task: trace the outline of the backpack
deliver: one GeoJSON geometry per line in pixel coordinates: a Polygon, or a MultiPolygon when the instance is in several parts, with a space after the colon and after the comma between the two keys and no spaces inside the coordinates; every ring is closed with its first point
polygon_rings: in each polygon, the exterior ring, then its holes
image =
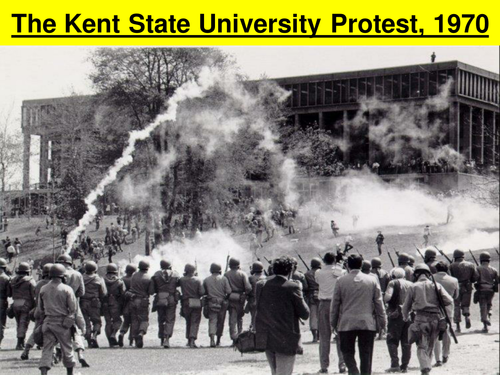
{"type": "Polygon", "coordinates": [[[245,331],[239,334],[235,342],[235,350],[237,350],[241,353],[257,353],[265,351],[257,348],[256,343],[256,333],[250,330],[249,331],[245,331]]]}

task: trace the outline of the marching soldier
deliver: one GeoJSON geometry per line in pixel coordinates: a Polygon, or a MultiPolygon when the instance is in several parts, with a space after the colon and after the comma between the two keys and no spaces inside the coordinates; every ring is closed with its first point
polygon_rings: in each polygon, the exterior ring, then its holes
{"type": "Polygon", "coordinates": [[[263,274],[263,264],[260,262],[254,262],[251,268],[249,279],[249,281],[252,287],[252,290],[249,294],[247,304],[245,309],[245,313],[250,312],[251,316],[251,324],[253,328],[255,325],[256,300],[255,296],[256,288],[257,283],[261,280],[263,280],[267,277],[263,274]]]}
{"type": "Polygon", "coordinates": [[[408,367],[411,357],[411,345],[408,341],[408,329],[411,322],[403,320],[402,311],[402,307],[405,301],[408,289],[412,286],[412,282],[405,279],[405,271],[401,268],[396,268],[392,273],[392,278],[387,287],[384,297],[384,301],[387,305],[388,326],[387,327],[387,345],[391,360],[391,366],[386,372],[400,372],[407,373],[408,367]],[[400,364],[398,354],[398,347],[400,343],[402,352],[401,365],[400,364]]]}
{"type": "Polygon", "coordinates": [[[491,255],[487,252],[482,252],[479,258],[481,266],[477,267],[478,275],[477,282],[475,286],[478,294],[477,300],[480,306],[481,320],[484,326],[482,331],[486,333],[488,332],[488,328],[491,324],[489,317],[490,311],[492,306],[492,302],[495,292],[498,292],[499,286],[499,275],[497,270],[490,266],[491,255]]]}
{"type": "Polygon", "coordinates": [[[234,343],[240,332],[241,334],[243,324],[244,308],[246,297],[252,290],[252,286],[251,286],[246,273],[240,270],[240,261],[235,258],[229,258],[229,266],[230,270],[223,275],[228,279],[232,291],[229,297],[229,318],[230,336],[234,343]]]}
{"type": "Polygon", "coordinates": [[[125,286],[124,281],[118,278],[118,266],[112,263],[107,266],[107,272],[104,278],[105,286],[107,291],[107,295],[104,300],[103,307],[103,311],[106,324],[105,329],[105,333],[109,343],[110,347],[118,346],[118,342],[116,336],[122,324],[122,317],[121,319],[123,302],[125,291],[125,286]]]}
{"type": "Polygon", "coordinates": [[[409,255],[408,256],[408,264],[413,270],[415,262],[415,258],[413,256],[409,255]]]}
{"type": "Polygon", "coordinates": [[[183,277],[179,281],[182,293],[182,314],[186,321],[186,337],[188,340],[187,346],[191,348],[197,348],[195,341],[196,341],[199,329],[199,325],[201,320],[202,307],[202,303],[201,299],[205,293],[205,290],[201,281],[195,274],[196,270],[196,267],[190,264],[186,264],[183,277]]]}
{"type": "MultiPolygon", "coordinates": [[[[132,264],[127,264],[125,271],[125,276],[121,279],[124,283],[126,292],[123,299],[123,308],[122,312],[123,316],[123,322],[120,328],[120,333],[118,339],[118,346],[123,347],[123,343],[124,335],[129,331],[131,324],[131,319],[130,298],[131,294],[129,291],[130,289],[131,279],[133,275],[137,270],[136,266],[132,264]]],[[[129,336],[129,345],[132,346],[133,339],[130,333],[129,336]]]]}
{"type": "Polygon", "coordinates": [[[29,314],[31,310],[35,305],[35,292],[36,284],[33,278],[29,275],[30,271],[30,267],[27,262],[20,263],[16,272],[16,276],[12,278],[10,282],[11,294],[13,301],[12,307],[17,325],[17,337],[18,341],[16,346],[16,350],[23,350],[25,343],[24,343],[30,320],[29,314]]]}
{"type": "Polygon", "coordinates": [[[90,348],[98,348],[97,337],[100,333],[102,324],[101,315],[101,309],[103,301],[107,294],[105,283],[96,273],[97,269],[97,264],[92,261],[88,261],[85,265],[85,273],[83,276],[85,287],[85,293],[80,300],[80,306],[85,322],[86,328],[85,337],[90,348]]]}
{"type": "Polygon", "coordinates": [[[436,262],[437,253],[435,250],[431,249],[427,249],[424,254],[424,261],[427,265],[433,274],[437,273],[436,267],[437,261],[436,262]]]}
{"type": "Polygon", "coordinates": [[[392,269],[390,273],[391,278],[392,274],[395,269],[400,268],[404,270],[405,272],[405,276],[406,280],[413,282],[413,275],[414,271],[412,267],[409,266],[409,258],[408,254],[404,253],[400,253],[398,257],[398,266],[392,269]]]}
{"type": "Polygon", "coordinates": [[[231,292],[231,288],[227,279],[227,278],[221,275],[222,269],[219,264],[213,263],[210,267],[211,276],[207,277],[203,282],[203,286],[207,297],[207,302],[209,325],[210,347],[220,346],[221,340],[223,333],[226,314],[228,307],[228,303],[227,299],[231,292]],[[217,337],[217,341],[215,341],[215,336],[217,337]]]}
{"type": "Polygon", "coordinates": [[[298,262],[296,258],[292,258],[292,259],[294,263],[294,268],[291,279],[300,283],[303,293],[306,293],[308,288],[307,282],[305,277],[304,274],[297,269],[298,265],[298,262]]]}
{"type": "Polygon", "coordinates": [[[71,330],[75,323],[75,319],[78,309],[78,303],[72,288],[64,283],[64,279],[66,272],[65,266],[58,264],[51,266],[49,274],[51,281],[41,289],[37,305],[35,316],[38,319],[43,319],[43,338],[44,342],[42,355],[39,366],[42,375],[46,375],[52,366],[53,350],[58,342],[61,348],[63,363],[67,370],[67,375],[72,375],[74,367],[76,363],[74,358],[72,345],[71,330]]]}
{"type": "Polygon", "coordinates": [[[7,262],[4,258],[0,258],[0,350],[1,348],[1,344],[4,336],[4,332],[6,324],[7,314],[8,302],[7,298],[10,297],[10,277],[6,274],[7,266],[7,262]]]}
{"type": "Polygon", "coordinates": [[[165,348],[169,348],[170,346],[169,340],[172,336],[175,322],[177,303],[179,299],[178,294],[178,290],[180,277],[178,273],[172,270],[171,263],[165,260],[160,260],[160,266],[161,270],[157,271],[152,278],[154,288],[155,298],[153,304],[153,311],[157,311],[158,317],[158,335],[161,341],[161,345],[165,348]]]}
{"type": "Polygon", "coordinates": [[[443,317],[441,309],[452,304],[453,300],[443,287],[439,283],[434,284],[430,279],[432,274],[429,268],[426,264],[418,264],[415,269],[415,283],[408,288],[407,295],[402,311],[404,320],[408,321],[412,310],[416,313],[414,322],[409,329],[409,343],[416,342],[417,346],[417,355],[420,364],[421,374],[429,374],[432,368],[432,356],[435,343],[441,329],[447,329],[447,326],[441,327],[439,323],[443,317]],[[444,306],[440,304],[437,293],[441,295],[444,306]]]}
{"type": "MultiPolygon", "coordinates": [[[[43,266],[42,273],[42,277],[37,283],[35,289],[35,303],[37,303],[40,292],[42,287],[50,282],[49,274],[50,268],[54,264],[48,263],[43,266]]],[[[27,341],[23,352],[21,356],[21,360],[29,360],[29,355],[30,349],[35,345],[34,336],[34,332],[39,326],[43,324],[43,319],[35,319],[35,325],[34,329],[32,333],[29,337],[27,341]]],[[[31,314],[34,310],[31,310],[33,311],[29,313],[31,314]]]]}
{"type": "MultiPolygon", "coordinates": [[[[65,277],[64,275],[66,284],[72,288],[76,296],[77,300],[83,296],[85,292],[85,287],[82,274],[72,268],[73,261],[71,257],[67,254],[61,254],[57,259],[56,263],[61,264],[66,268],[65,277]]],[[[79,359],[80,364],[84,367],[90,367],[84,357],[84,352],[85,348],[83,338],[83,331],[78,323],[74,326],[77,328],[74,334],[74,338],[73,345],[79,359]]],[[[77,316],[82,314],[78,304],[78,312],[77,316]]]]}
{"type": "Polygon", "coordinates": [[[149,324],[149,297],[154,294],[154,285],[148,273],[150,266],[149,261],[145,260],[141,260],[139,263],[139,270],[133,274],[130,283],[130,287],[131,299],[129,303],[130,305],[131,321],[131,335],[137,348],[143,348],[143,338],[147,331],[149,324]]]}
{"type": "Polygon", "coordinates": [[[387,271],[383,270],[382,267],[382,263],[380,258],[373,258],[371,261],[371,273],[377,276],[382,293],[382,296],[384,296],[385,292],[390,281],[390,277],[387,271]]]}
{"type": "Polygon", "coordinates": [[[315,273],[321,269],[321,260],[318,258],[312,258],[310,265],[311,268],[305,274],[306,281],[308,286],[307,293],[305,293],[305,299],[307,303],[310,310],[310,317],[309,321],[314,343],[318,342],[319,337],[318,332],[318,320],[319,290],[319,286],[316,280],[315,273]]]}
{"type": "Polygon", "coordinates": [[[456,332],[460,334],[461,330],[460,324],[461,322],[461,315],[465,316],[466,326],[467,329],[471,328],[470,313],[470,308],[472,293],[472,284],[478,279],[478,274],[475,265],[470,262],[464,260],[465,254],[463,251],[456,249],[453,254],[454,262],[449,266],[450,275],[458,279],[459,285],[459,295],[455,302],[454,322],[456,323],[456,332]]]}

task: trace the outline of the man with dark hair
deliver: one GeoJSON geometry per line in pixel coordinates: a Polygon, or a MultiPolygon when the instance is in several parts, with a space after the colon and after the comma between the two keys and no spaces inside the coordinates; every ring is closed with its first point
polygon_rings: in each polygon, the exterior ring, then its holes
{"type": "Polygon", "coordinates": [[[407,296],[402,311],[404,320],[408,321],[412,310],[416,314],[415,318],[409,329],[409,341],[417,343],[417,356],[420,364],[421,374],[429,374],[432,368],[432,356],[435,342],[438,337],[440,329],[440,321],[443,317],[440,300],[442,299],[444,306],[449,306],[453,303],[453,299],[439,283],[434,284],[430,279],[432,274],[429,268],[426,264],[420,264],[416,266],[414,274],[415,280],[414,284],[410,286],[407,292],[407,296]]]}
{"type": "Polygon", "coordinates": [[[350,374],[365,374],[370,375],[372,370],[372,361],[374,342],[377,330],[385,330],[387,320],[379,284],[375,278],[360,271],[363,261],[362,257],[356,254],[351,254],[348,259],[349,274],[338,279],[334,291],[331,307],[331,325],[333,330],[339,333],[341,351],[350,374]],[[358,369],[355,357],[355,346],[357,338],[360,354],[360,369],[358,369]]]}
{"type": "Polygon", "coordinates": [[[317,258],[313,258],[310,264],[311,268],[305,273],[305,277],[307,282],[308,288],[307,292],[305,295],[305,299],[307,303],[310,310],[310,329],[312,333],[314,343],[318,342],[319,337],[318,334],[318,316],[319,294],[319,285],[316,280],[316,272],[321,269],[321,259],[317,258]]]}
{"type": "MultiPolygon", "coordinates": [[[[336,255],[332,252],[325,253],[324,260],[325,266],[318,270],[315,274],[316,281],[319,289],[318,296],[319,301],[318,308],[318,330],[320,343],[319,347],[320,361],[320,373],[327,373],[330,363],[330,351],[332,331],[330,320],[330,308],[335,286],[338,279],[346,273],[340,264],[338,264],[336,255]]],[[[339,359],[339,372],[345,373],[345,366],[344,361],[337,338],[336,341],[337,352],[339,359]]]]}
{"type": "Polygon", "coordinates": [[[294,364],[300,340],[300,330],[299,319],[309,319],[309,310],[303,298],[302,292],[298,283],[291,280],[294,264],[290,257],[284,256],[273,261],[273,272],[275,276],[269,279],[261,281],[257,284],[257,293],[256,336],[256,344],[258,349],[264,349],[273,375],[292,375],[294,364]]]}
{"type": "MultiPolygon", "coordinates": [[[[443,287],[454,300],[459,296],[459,287],[457,279],[448,275],[448,267],[447,263],[441,261],[434,264],[437,272],[434,275],[434,280],[443,286],[443,287]]],[[[447,362],[450,353],[451,339],[447,329],[443,334],[442,341],[436,341],[434,352],[436,360],[435,366],[438,367],[447,362]],[[441,359],[441,348],[442,350],[442,362],[441,359]]],[[[452,320],[454,308],[453,303],[447,307],[447,314],[452,320]]]]}

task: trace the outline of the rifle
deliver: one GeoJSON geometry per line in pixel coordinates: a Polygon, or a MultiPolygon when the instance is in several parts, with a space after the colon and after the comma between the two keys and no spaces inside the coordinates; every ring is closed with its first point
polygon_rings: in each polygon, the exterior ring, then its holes
{"type": "Polygon", "coordinates": [[[452,324],[447,312],[441,293],[440,293],[433,275],[432,276],[432,272],[430,275],[432,281],[434,285],[437,296],[441,311],[442,311],[445,317],[445,319],[449,327],[449,329],[450,333],[454,340],[455,344],[458,344],[458,341],[452,326],[452,324]]]}
{"type": "Polygon", "coordinates": [[[390,252],[389,251],[387,252],[391,263],[394,269],[395,265],[395,264],[393,260],[390,252]]]}
{"type": "Polygon", "coordinates": [[[228,253],[226,260],[225,270],[224,274],[225,273],[228,271],[229,265],[230,254],[228,253]]]}
{"type": "Polygon", "coordinates": [[[399,257],[399,252],[394,248],[393,248],[397,257],[399,257]]]}
{"type": "Polygon", "coordinates": [[[478,265],[479,267],[479,264],[477,260],[471,250],[469,248],[469,251],[477,267],[478,265]]]}
{"type": "Polygon", "coordinates": [[[309,267],[302,257],[298,252],[299,251],[295,251],[297,255],[304,265],[306,268],[308,272],[310,269],[309,267]]]}
{"type": "Polygon", "coordinates": [[[197,264],[197,260],[195,257],[195,274],[193,275],[198,276],[198,275],[197,268],[198,270],[197,264]]]}
{"type": "Polygon", "coordinates": [[[272,264],[272,263],[268,258],[264,256],[263,258],[269,263],[267,264],[272,264]]]}
{"type": "Polygon", "coordinates": [[[414,245],[417,251],[421,257],[424,261],[425,263],[425,258],[422,254],[419,248],[415,245],[414,245]]]}
{"type": "Polygon", "coordinates": [[[131,257],[131,253],[130,252],[128,253],[129,263],[132,263],[131,257]]]}
{"type": "Polygon", "coordinates": [[[439,253],[447,259],[447,260],[450,264],[453,263],[451,259],[441,250],[438,248],[437,247],[435,244],[434,246],[439,253]]]}
{"type": "Polygon", "coordinates": [[[500,255],[499,251],[496,247],[495,250],[498,256],[500,256],[500,255]]]}

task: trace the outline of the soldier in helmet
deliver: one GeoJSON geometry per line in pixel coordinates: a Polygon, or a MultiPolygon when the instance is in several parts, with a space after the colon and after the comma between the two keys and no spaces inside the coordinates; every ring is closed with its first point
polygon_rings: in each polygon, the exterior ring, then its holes
{"type": "Polygon", "coordinates": [[[133,274],[130,283],[130,288],[129,292],[131,293],[130,305],[131,319],[131,334],[132,338],[135,342],[137,348],[143,348],[143,338],[147,331],[149,324],[149,302],[150,296],[154,294],[154,285],[148,273],[150,266],[149,261],[145,260],[141,260],[138,266],[139,270],[133,274]]]}
{"type": "MultiPolygon", "coordinates": [[[[37,283],[35,289],[35,304],[38,300],[38,297],[40,293],[42,287],[50,282],[49,274],[52,263],[48,263],[43,266],[42,271],[41,279],[37,283]]],[[[21,356],[21,360],[25,360],[29,359],[29,354],[30,350],[35,344],[34,337],[34,333],[32,332],[27,341],[23,352],[21,356]]],[[[43,319],[36,319],[35,324],[34,331],[43,323],[43,319]]],[[[29,313],[31,314],[34,310],[29,313]]]]}
{"type": "Polygon", "coordinates": [[[112,263],[107,265],[106,274],[104,280],[107,292],[107,296],[104,298],[103,307],[103,311],[106,324],[105,329],[105,333],[109,343],[110,347],[118,346],[118,342],[116,336],[122,324],[122,317],[121,319],[124,295],[126,290],[124,282],[118,276],[118,266],[112,263]]]}
{"type": "Polygon", "coordinates": [[[413,270],[415,262],[415,258],[413,256],[409,255],[408,256],[408,264],[413,270]]]}
{"type": "Polygon", "coordinates": [[[244,307],[247,295],[252,291],[252,287],[249,281],[247,274],[240,269],[240,261],[235,258],[229,258],[229,271],[225,273],[225,276],[228,280],[232,291],[229,297],[229,320],[230,334],[233,344],[238,336],[238,334],[242,332],[244,311],[244,307]]]}
{"type": "Polygon", "coordinates": [[[92,261],[88,261],[85,265],[85,273],[83,276],[85,287],[85,293],[80,300],[80,307],[85,320],[86,328],[85,337],[90,348],[98,348],[97,337],[100,333],[102,324],[101,317],[101,309],[104,299],[108,295],[104,281],[103,279],[97,275],[97,264],[92,261]]]}
{"type": "Polygon", "coordinates": [[[256,288],[256,284],[261,280],[267,279],[263,272],[264,265],[260,262],[254,262],[251,267],[249,281],[252,287],[252,291],[249,293],[247,303],[245,310],[245,314],[246,313],[250,312],[251,316],[251,325],[254,326],[255,324],[256,300],[255,296],[256,288]]]}
{"type": "Polygon", "coordinates": [[[292,280],[299,282],[302,288],[303,293],[306,293],[308,288],[307,281],[304,275],[301,271],[298,270],[298,261],[297,259],[293,257],[292,259],[294,263],[294,270],[292,276],[292,280]]]}
{"type": "Polygon", "coordinates": [[[210,267],[211,276],[209,276],[202,282],[207,296],[209,325],[210,347],[220,346],[221,338],[223,334],[225,318],[228,307],[228,303],[227,299],[231,292],[231,288],[227,279],[227,278],[221,275],[222,269],[219,264],[213,263],[210,267]],[[215,336],[217,337],[217,341],[215,341],[215,336]]]}
{"type": "Polygon", "coordinates": [[[480,306],[481,320],[484,326],[483,328],[483,332],[488,332],[488,328],[491,324],[489,317],[490,311],[492,306],[492,302],[495,292],[498,292],[499,286],[499,275],[497,270],[490,266],[491,255],[487,252],[481,252],[479,259],[481,265],[477,268],[478,276],[477,282],[475,286],[478,296],[477,300],[478,300],[480,306]]]}
{"type": "Polygon", "coordinates": [[[16,276],[13,277],[10,282],[11,294],[13,300],[13,304],[12,306],[17,326],[17,337],[18,341],[16,346],[16,350],[23,350],[25,345],[24,341],[26,336],[30,321],[29,314],[31,310],[35,305],[35,292],[36,284],[34,280],[30,275],[30,268],[29,264],[25,262],[21,262],[16,271],[16,276]]]}
{"type": "Polygon", "coordinates": [[[427,265],[431,271],[432,274],[435,274],[437,271],[435,266],[437,263],[436,259],[437,255],[436,251],[432,249],[427,249],[424,254],[424,261],[427,265]]]}
{"type": "MultiPolygon", "coordinates": [[[[67,254],[62,254],[57,258],[56,263],[61,264],[66,268],[65,277],[64,275],[66,284],[72,288],[76,296],[77,300],[83,296],[85,292],[85,287],[83,279],[83,275],[79,272],[73,269],[73,261],[71,257],[67,254]]],[[[76,327],[76,331],[74,334],[74,348],[76,352],[82,367],[90,367],[84,357],[84,351],[85,349],[83,337],[83,333],[81,328],[77,323],[76,327]]],[[[78,304],[78,310],[81,316],[80,308],[78,304]]]]}
{"type": "Polygon", "coordinates": [[[406,280],[413,282],[413,269],[409,264],[409,255],[406,253],[400,253],[398,257],[398,265],[397,267],[392,269],[390,273],[391,277],[393,272],[396,268],[400,268],[404,270],[405,272],[405,276],[406,280]]]}
{"type": "Polygon", "coordinates": [[[186,320],[186,337],[188,341],[187,345],[191,348],[195,348],[197,347],[195,342],[198,334],[201,318],[202,308],[201,299],[205,293],[202,281],[195,275],[196,267],[190,264],[185,264],[184,276],[179,281],[182,293],[182,312],[183,316],[186,320]]]}
{"type": "Polygon", "coordinates": [[[319,286],[316,280],[315,273],[321,269],[321,258],[313,258],[310,263],[310,268],[305,274],[306,281],[308,286],[307,293],[304,294],[306,302],[310,310],[310,317],[309,321],[314,343],[318,342],[319,337],[318,332],[318,320],[319,290],[319,286]]]}
{"type": "Polygon", "coordinates": [[[395,268],[392,273],[392,278],[387,287],[384,297],[384,301],[387,305],[387,314],[388,318],[387,333],[387,345],[391,360],[391,366],[386,372],[400,372],[407,373],[408,367],[411,357],[411,345],[408,341],[408,329],[411,323],[404,320],[401,311],[406,298],[407,292],[413,283],[405,278],[405,271],[401,268],[395,268]],[[400,342],[402,351],[401,362],[399,362],[398,349],[400,342]]]}
{"type": "Polygon", "coordinates": [[[432,360],[433,350],[440,331],[439,321],[444,318],[441,309],[452,304],[453,300],[443,287],[439,283],[434,284],[431,280],[432,273],[426,264],[420,264],[415,267],[414,277],[416,282],[408,288],[406,297],[402,312],[404,320],[408,321],[410,317],[410,313],[414,311],[416,315],[413,323],[409,329],[409,343],[416,342],[417,346],[417,356],[419,361],[422,374],[429,374],[432,368],[432,360]],[[440,293],[444,306],[440,304],[437,293],[440,293]]]}
{"type": "MultiPolygon", "coordinates": [[[[131,280],[133,274],[137,271],[137,267],[132,264],[127,264],[125,271],[125,276],[121,279],[124,283],[126,291],[123,300],[122,312],[123,316],[123,322],[120,328],[120,333],[118,337],[118,346],[123,347],[123,343],[124,335],[128,332],[131,325],[131,316],[130,301],[131,293],[129,292],[130,288],[131,280]]],[[[131,347],[133,343],[133,339],[130,333],[129,335],[129,343],[131,347]]]]}
{"type": "Polygon", "coordinates": [[[7,274],[7,262],[4,258],[0,258],[0,348],[1,350],[1,345],[4,335],[4,330],[6,325],[8,302],[8,297],[10,297],[10,278],[7,274]]]}
{"type": "Polygon", "coordinates": [[[71,330],[75,323],[75,319],[78,309],[78,303],[72,288],[64,283],[66,271],[65,267],[60,264],[55,264],[50,268],[49,275],[51,281],[46,285],[42,287],[40,293],[34,318],[43,319],[43,336],[44,342],[42,355],[39,366],[42,375],[46,375],[52,366],[53,350],[58,342],[61,348],[63,364],[67,369],[67,374],[72,375],[75,364],[72,345],[71,330]]]}
{"type": "Polygon", "coordinates": [[[456,324],[456,332],[461,332],[460,322],[461,324],[461,315],[465,316],[466,326],[467,329],[471,328],[470,313],[470,308],[472,293],[472,285],[478,278],[478,274],[475,265],[470,262],[464,260],[465,254],[462,250],[456,249],[453,254],[454,262],[449,266],[450,275],[458,279],[459,285],[459,296],[455,301],[454,321],[456,324]]]}
{"type": "Polygon", "coordinates": [[[173,270],[170,262],[166,260],[160,260],[160,266],[161,270],[157,271],[152,278],[154,288],[155,298],[153,304],[153,311],[157,311],[158,317],[158,335],[161,341],[161,345],[165,348],[169,348],[170,344],[169,340],[172,336],[175,322],[177,302],[179,301],[178,291],[180,276],[177,272],[173,270]]]}
{"type": "Polygon", "coordinates": [[[389,282],[390,282],[390,277],[387,271],[383,270],[382,267],[382,263],[381,259],[377,257],[378,258],[373,258],[371,261],[371,273],[377,276],[381,288],[382,294],[383,297],[384,295],[386,290],[389,282]]]}

